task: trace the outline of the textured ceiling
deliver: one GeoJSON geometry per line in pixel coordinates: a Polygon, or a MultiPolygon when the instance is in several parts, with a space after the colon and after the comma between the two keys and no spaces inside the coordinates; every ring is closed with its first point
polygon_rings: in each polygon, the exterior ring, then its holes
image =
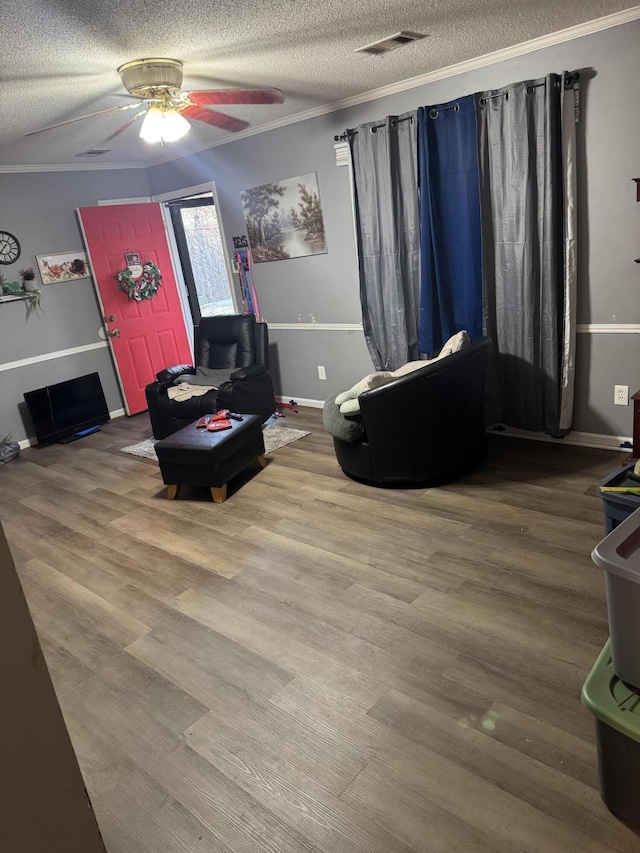
{"type": "Polygon", "coordinates": [[[184,89],[275,86],[283,91],[286,101],[281,105],[221,107],[224,111],[250,122],[253,128],[513,45],[628,8],[626,0],[407,0],[398,4],[397,0],[280,0],[269,4],[250,0],[107,0],[2,0],[4,24],[0,58],[0,166],[152,163],[229,137],[224,131],[196,122],[185,139],[160,149],[138,139],[139,122],[109,143],[101,144],[135,111],[100,116],[25,138],[27,131],[128,102],[116,68],[126,61],[147,56],[170,56],[185,63],[184,89]],[[429,33],[428,38],[381,57],[353,53],[354,49],[402,30],[429,33]],[[111,151],[91,161],[75,156],[81,152],[103,146],[111,151]]]}

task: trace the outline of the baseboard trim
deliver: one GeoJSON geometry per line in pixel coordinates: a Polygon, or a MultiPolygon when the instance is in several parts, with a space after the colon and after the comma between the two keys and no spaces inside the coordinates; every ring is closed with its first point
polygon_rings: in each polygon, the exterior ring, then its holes
{"type": "Polygon", "coordinates": [[[578,431],[573,431],[564,438],[554,438],[545,434],[526,431],[508,427],[498,429],[489,426],[487,433],[494,435],[521,438],[537,441],[566,445],[578,446],[630,453],[632,446],[632,438],[627,436],[619,436],[587,433],[578,431]]]}
{"type": "MultiPolygon", "coordinates": [[[[493,435],[513,437],[559,444],[586,447],[630,453],[633,439],[629,436],[619,436],[588,433],[577,431],[572,432],[564,438],[558,439],[545,434],[526,431],[508,427],[497,429],[493,426],[487,429],[488,433],[493,435]]],[[[283,396],[276,396],[276,402],[287,404],[293,399],[297,405],[323,409],[324,401],[310,398],[291,397],[283,396]]]]}
{"type": "MultiPolygon", "coordinates": [[[[21,450],[33,446],[37,446],[37,440],[35,436],[31,437],[28,437],[18,442],[21,450]]],[[[111,420],[126,415],[124,408],[121,408],[116,410],[109,412],[111,420]]]]}
{"type": "Polygon", "coordinates": [[[323,408],[324,404],[324,400],[317,400],[309,398],[295,398],[283,396],[276,396],[276,402],[285,404],[289,404],[293,400],[297,405],[310,407],[313,408],[323,408]]]}

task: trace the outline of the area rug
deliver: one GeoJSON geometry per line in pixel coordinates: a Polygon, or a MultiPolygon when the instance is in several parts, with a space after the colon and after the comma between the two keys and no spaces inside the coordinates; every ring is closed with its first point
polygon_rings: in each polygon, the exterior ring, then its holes
{"type": "MultiPolygon", "coordinates": [[[[269,454],[310,434],[311,432],[287,427],[277,424],[275,425],[268,425],[263,428],[263,433],[265,444],[265,454],[269,454]]],[[[157,456],[155,452],[156,439],[150,438],[121,449],[121,451],[137,456],[157,461],[157,456]]]]}

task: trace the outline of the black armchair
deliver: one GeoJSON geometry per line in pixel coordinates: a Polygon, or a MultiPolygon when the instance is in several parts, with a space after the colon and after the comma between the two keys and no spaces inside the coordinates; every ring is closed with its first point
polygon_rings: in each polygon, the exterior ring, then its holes
{"type": "Polygon", "coordinates": [[[237,413],[258,414],[264,422],[275,410],[275,400],[272,380],[268,372],[268,329],[265,323],[256,321],[252,314],[203,317],[195,330],[195,365],[180,365],[167,368],[157,373],[157,381],[146,386],[146,395],[154,438],[159,439],[165,438],[203,415],[225,408],[237,413]],[[170,400],[167,392],[179,377],[193,375],[200,366],[216,372],[212,384],[218,385],[217,390],[182,401],[170,400]]]}
{"type": "Polygon", "coordinates": [[[486,337],[462,349],[379,387],[366,391],[359,396],[360,414],[353,417],[342,417],[332,397],[325,403],[324,424],[333,437],[337,461],[345,473],[357,479],[378,485],[445,482],[461,476],[479,465],[485,457],[486,447],[484,402],[485,377],[490,341],[486,337]]]}

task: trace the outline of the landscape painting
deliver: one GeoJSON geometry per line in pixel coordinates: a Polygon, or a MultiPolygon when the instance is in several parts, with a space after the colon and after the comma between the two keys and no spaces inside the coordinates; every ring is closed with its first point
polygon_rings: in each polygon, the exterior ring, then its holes
{"type": "Polygon", "coordinates": [[[316,172],[248,189],[241,194],[244,213],[253,262],[258,263],[327,253],[323,218],[316,172]]]}

